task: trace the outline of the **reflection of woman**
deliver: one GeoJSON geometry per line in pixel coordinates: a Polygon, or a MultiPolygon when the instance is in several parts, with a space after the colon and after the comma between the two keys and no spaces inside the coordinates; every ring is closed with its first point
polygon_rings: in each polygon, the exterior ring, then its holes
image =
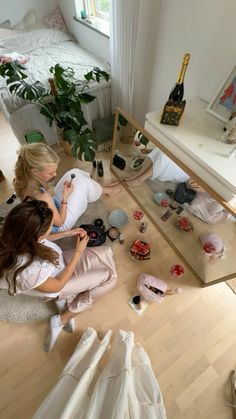
{"type": "Polygon", "coordinates": [[[91,250],[86,248],[88,241],[87,233],[82,229],[76,229],[78,239],[74,250],[63,253],[59,246],[47,240],[52,224],[53,212],[44,201],[30,200],[21,203],[11,210],[5,220],[0,237],[0,274],[1,282],[7,282],[9,292],[12,296],[21,293],[44,298],[48,300],[55,299],[63,303],[62,314],[51,316],[49,323],[49,332],[44,347],[45,352],[50,351],[62,329],[69,326],[68,322],[79,313],[88,309],[102,296],[113,288],[116,282],[116,272],[111,249],[105,246],[95,247],[91,250]]]}
{"type": "Polygon", "coordinates": [[[16,164],[14,184],[17,195],[22,199],[26,196],[31,196],[37,199],[47,202],[48,206],[52,209],[54,218],[54,231],[61,231],[71,229],[77,220],[85,211],[89,203],[98,200],[102,193],[106,194],[110,196],[120,191],[119,187],[115,185],[101,187],[100,184],[91,179],[89,173],[78,169],[73,169],[65,174],[60,180],[55,188],[55,197],[50,183],[55,179],[59,162],[59,158],[53,150],[48,146],[42,143],[36,143],[22,146],[19,152],[19,156],[16,164]],[[70,184],[71,174],[75,175],[72,185],[70,184]]]}
{"type": "Polygon", "coordinates": [[[228,212],[214,199],[202,188],[192,179],[189,183],[189,187],[196,190],[197,194],[191,203],[192,204],[186,207],[187,211],[209,224],[214,224],[227,221],[235,221],[235,217],[234,217],[228,212]]]}
{"type": "Polygon", "coordinates": [[[189,176],[159,149],[155,148],[147,157],[141,167],[138,173],[131,177],[123,179],[127,185],[131,186],[135,186],[140,184],[148,179],[153,180],[157,179],[161,181],[170,181],[178,183],[184,182],[188,180],[189,176]]]}

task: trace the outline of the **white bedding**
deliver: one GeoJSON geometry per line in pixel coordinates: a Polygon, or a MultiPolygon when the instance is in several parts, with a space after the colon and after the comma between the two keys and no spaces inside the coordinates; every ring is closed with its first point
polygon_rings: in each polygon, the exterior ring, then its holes
{"type": "MultiPolygon", "coordinates": [[[[98,67],[109,72],[109,64],[81,47],[75,41],[72,36],[68,33],[53,29],[40,29],[28,32],[0,29],[0,55],[6,55],[11,52],[17,52],[29,58],[29,61],[25,65],[28,71],[29,77],[29,81],[39,81],[48,86],[48,78],[51,77],[50,67],[58,63],[63,67],[72,67],[75,72],[75,76],[78,80],[82,80],[84,75],[94,67],[98,67]]],[[[11,95],[5,86],[4,80],[0,77],[0,101],[3,111],[8,118],[16,135],[20,142],[24,142],[24,134],[30,130],[36,130],[42,128],[42,115],[39,116],[39,110],[37,105],[29,104],[15,96],[11,95]]],[[[91,113],[86,106],[85,109],[90,126],[93,119],[100,117],[105,117],[111,112],[110,99],[110,85],[104,79],[98,86],[96,82],[91,82],[90,89],[97,97],[97,104],[91,103],[91,113]]],[[[49,126],[44,126],[47,131],[47,136],[51,135],[54,138],[51,143],[55,142],[55,134],[48,130],[49,126]]],[[[48,125],[46,119],[44,124],[48,125]]]]}

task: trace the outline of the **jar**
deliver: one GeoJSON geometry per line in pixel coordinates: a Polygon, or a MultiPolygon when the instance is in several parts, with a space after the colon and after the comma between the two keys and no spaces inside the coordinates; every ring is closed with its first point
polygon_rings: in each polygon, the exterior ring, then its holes
{"type": "Polygon", "coordinates": [[[139,229],[140,234],[141,233],[145,233],[147,229],[148,225],[148,223],[144,221],[145,222],[141,222],[139,229]]]}
{"type": "Polygon", "coordinates": [[[124,234],[120,233],[119,238],[119,242],[120,244],[124,244],[124,234]]]}

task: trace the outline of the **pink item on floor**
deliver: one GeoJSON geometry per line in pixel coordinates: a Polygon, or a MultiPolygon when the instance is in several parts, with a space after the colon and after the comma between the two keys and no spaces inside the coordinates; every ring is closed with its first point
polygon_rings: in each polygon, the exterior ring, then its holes
{"type": "Polygon", "coordinates": [[[170,270],[170,275],[171,273],[172,277],[178,278],[176,277],[182,277],[184,274],[184,269],[181,265],[177,264],[176,264],[172,266],[170,270]]]}
{"type": "Polygon", "coordinates": [[[149,274],[143,273],[139,275],[137,282],[137,289],[139,293],[143,298],[145,301],[150,302],[154,301],[155,302],[160,303],[163,301],[165,297],[165,293],[167,289],[167,285],[166,282],[149,274]]]}
{"type": "Polygon", "coordinates": [[[224,244],[222,240],[217,234],[213,233],[206,233],[208,234],[203,234],[199,236],[202,246],[204,252],[209,255],[216,255],[220,256],[224,254],[224,244]]]}
{"type": "Polygon", "coordinates": [[[135,210],[133,213],[133,215],[134,219],[139,221],[140,220],[142,219],[144,215],[142,211],[138,210],[135,210]]]}

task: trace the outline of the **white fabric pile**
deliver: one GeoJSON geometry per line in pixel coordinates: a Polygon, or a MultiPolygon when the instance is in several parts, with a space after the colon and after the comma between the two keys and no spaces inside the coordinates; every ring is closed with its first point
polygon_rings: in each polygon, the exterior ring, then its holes
{"type": "Polygon", "coordinates": [[[167,419],[161,393],[147,354],[139,344],[135,344],[133,332],[118,331],[113,343],[111,341],[112,331],[108,331],[100,342],[95,329],[88,328],[83,335],[74,352],[64,369],[57,383],[48,395],[34,415],[32,419],[43,419],[47,417],[51,419],[131,419],[167,419]],[[112,347],[108,360],[100,373],[100,362],[104,358],[111,342],[112,347]]]}

